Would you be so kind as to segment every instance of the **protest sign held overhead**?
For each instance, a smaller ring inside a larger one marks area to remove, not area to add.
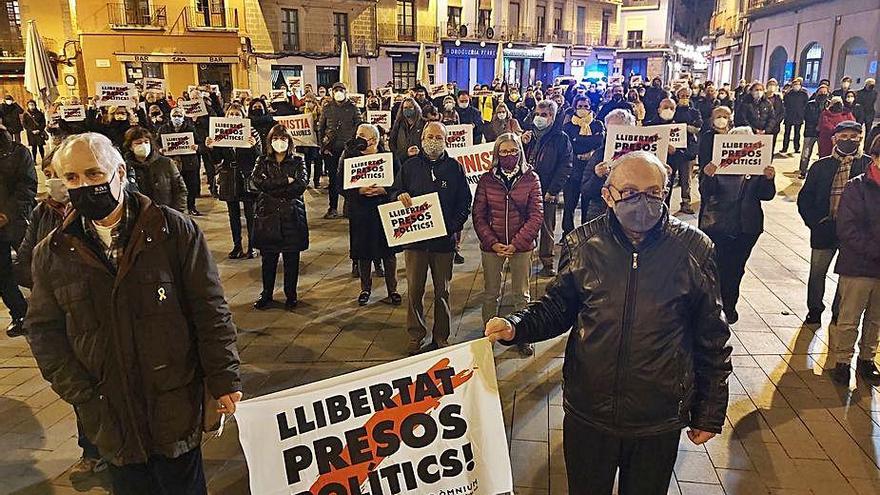
[[[156,91],[165,92],[165,80],[158,78],[143,78],[142,83],[144,92],[150,90]]]
[[[252,147],[247,138],[251,137],[251,127],[249,119],[216,117],[210,117],[209,124],[209,135],[214,141],[214,146],[221,147]]]
[[[453,125],[447,125],[447,137],[446,142],[447,146],[447,150],[466,148],[473,146],[473,124],[455,124]]]
[[[287,128],[293,139],[291,143],[295,146],[312,146],[317,147],[318,145],[314,127],[313,114],[301,114],[292,116],[274,117],[275,121]]]
[[[429,86],[428,93],[428,98],[432,99],[440,97],[444,97],[448,95],[449,91],[445,83],[441,83],[439,84],[433,84]]]
[[[390,98],[394,96],[393,89],[393,87],[392,87],[384,86],[386,87],[381,87],[376,90],[377,95],[381,98]]]
[[[168,156],[194,154],[197,152],[192,148],[196,145],[193,132],[184,132],[182,133],[173,133],[161,134],[161,142],[163,150],[162,154]]]
[[[466,175],[469,186],[473,195],[481,176],[491,169],[493,156],[494,142],[475,145],[466,148],[450,149],[448,151],[449,156],[457,160],[462,167]]]
[[[715,134],[712,162],[718,167],[716,174],[743,175],[751,174],[756,175],[762,174],[764,169],[771,164],[772,152],[772,135],[745,135]]]
[[[348,97],[356,107],[361,108],[365,108],[365,98],[364,94],[358,93],[348,93]]]
[[[687,148],[687,124],[683,123],[673,123],[664,125],[652,126],[650,127],[661,128],[669,128],[669,145],[678,149],[683,149]]]
[[[270,93],[270,102],[280,102],[287,101],[287,89],[273,89]]]
[[[251,493],[263,495],[417,495],[442,494],[493,495],[512,492],[512,477],[491,345],[485,338],[240,402],[235,413],[241,443],[248,466]]]
[[[302,76],[288,76],[286,80],[288,87],[291,92],[299,92],[302,88]]]
[[[607,129],[605,143],[605,149],[604,162],[610,162],[633,151],[644,151],[655,154],[661,162],[666,163],[669,143],[669,128],[660,126],[644,127],[636,127],[611,125]]]
[[[392,126],[391,121],[391,111],[367,111],[367,122],[382,128],[387,132],[390,132]]]
[[[252,93],[250,89],[233,89],[232,95],[233,99],[237,99],[242,100],[252,97]]]
[[[58,112],[62,120],[69,122],[78,122],[86,120],[86,111],[84,105],[66,105],[61,107],[60,107]]]
[[[178,104],[183,110],[185,116],[194,119],[198,117],[208,115],[206,105],[202,99],[182,101]]]
[[[372,185],[384,187],[388,187],[392,185],[394,180],[393,167],[393,154],[389,152],[368,155],[359,157],[347,158],[343,161],[343,176],[344,178],[343,189],[352,189],[362,187],[367,187]]]
[[[96,94],[100,99],[97,103],[98,106],[119,106],[134,107],[137,102],[137,91],[133,83],[119,83],[99,82],[96,86]]]
[[[447,233],[438,194],[434,193],[413,197],[411,207],[406,207],[399,201],[381,205],[378,208],[383,227],[389,247],[410,244],[443,236]]]

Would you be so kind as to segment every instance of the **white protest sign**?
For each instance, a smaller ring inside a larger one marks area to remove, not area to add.
[[[409,495],[446,494],[491,495],[512,492],[512,476],[491,344],[485,339],[480,339],[240,402],[235,413],[241,443],[248,466],[251,493],[263,495],[370,495],[392,494]]]
[[[665,125],[651,126],[654,127],[669,128],[669,144],[675,148],[679,149],[683,149],[687,148],[687,123],[674,123]]]
[[[209,135],[214,141],[214,146],[221,147],[252,147],[247,138],[251,137],[251,125],[249,119],[216,117],[210,117],[209,122]]]
[[[194,134],[191,132],[184,132],[182,133],[170,133],[161,135],[161,142],[163,150],[163,154],[167,156],[194,154],[197,152],[192,149],[195,144]]]
[[[252,97],[252,93],[250,89],[233,89],[232,95],[233,99],[237,99],[241,100],[248,99]]]
[[[374,185],[382,187],[388,187],[392,185],[394,180],[393,169],[393,154],[389,152],[385,153],[380,153],[344,159],[343,164],[344,189],[352,189]]]
[[[452,149],[448,150],[448,155],[458,161],[465,173],[472,195],[475,191],[480,178],[483,174],[491,169],[492,165],[494,146],[494,142],[480,144],[466,148]]]
[[[447,138],[446,142],[447,146],[447,150],[466,148],[473,146],[473,124],[456,124],[447,126]]]
[[[609,162],[634,151],[645,151],[655,154],[661,162],[666,163],[669,143],[669,127],[656,126],[644,127],[610,125],[607,129],[606,134],[604,161]]]
[[[302,87],[302,76],[291,76],[286,78],[286,82],[290,91],[295,92],[299,91]]]
[[[280,102],[287,101],[287,90],[283,89],[273,89],[270,93],[270,102]]]
[[[219,85],[215,84],[209,84],[208,86],[210,90],[211,93],[219,93]]]
[[[731,135],[715,134],[712,162],[718,167],[717,174],[743,175],[749,174],[756,175],[762,174],[764,169],[771,164],[772,152],[772,135]]]
[[[447,234],[438,194],[434,193],[413,197],[411,207],[406,207],[399,201],[378,206],[379,212],[389,247],[410,244],[443,236]]]
[[[391,111],[367,111],[367,122],[382,128],[387,132],[390,132],[392,126],[391,121]]]
[[[96,94],[101,99],[97,102],[98,106],[125,106],[132,107],[136,105],[137,93],[136,86],[132,83],[116,83],[100,82],[96,84]]]
[[[439,84],[434,84],[429,86],[428,97],[432,99],[440,97],[446,97],[449,93],[448,89],[445,83],[441,83]]]
[[[144,91],[153,90],[162,92],[164,95],[165,89],[165,80],[158,78],[143,78],[142,83]]]
[[[292,144],[295,146],[312,146],[317,147],[318,145],[314,127],[313,114],[301,114],[290,116],[274,117],[275,121],[287,128],[293,139]]]
[[[86,120],[86,111],[84,105],[66,105],[59,108],[58,114],[59,114],[61,119],[68,122],[78,122]]]
[[[178,104],[183,110],[185,116],[194,119],[198,117],[208,115],[207,109],[203,100],[201,98],[194,100],[183,100]]]
[[[358,93],[349,93],[348,96],[354,105],[359,108],[363,108],[365,105],[365,98],[364,94]]]
[[[387,86],[385,87],[381,87],[376,90],[377,94],[380,98],[392,98],[394,95],[393,91],[393,87],[389,87]]]

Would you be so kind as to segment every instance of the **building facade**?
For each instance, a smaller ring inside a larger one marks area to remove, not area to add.
[[[177,96],[193,84],[217,84],[224,92],[249,85],[244,5],[242,0],[167,0],[162,4],[147,0],[120,0],[110,3],[100,0],[47,0],[39,2],[30,1],[21,5],[22,20],[36,20],[47,50],[57,54],[60,92],[84,97],[94,95],[96,82],[135,81],[145,76],[165,79],[168,90]]]
[[[616,51],[617,61],[616,73],[622,74],[627,78],[633,75],[641,75],[645,81],[657,76],[667,80],[673,76],[673,40],[675,5],[674,0],[624,0],[621,9],[621,47]]]

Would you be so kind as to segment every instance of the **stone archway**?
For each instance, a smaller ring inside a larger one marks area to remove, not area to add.
[[[814,88],[818,85],[819,81],[822,77],[821,73],[824,51],[821,45],[817,42],[811,42],[806,45],[801,53],[798,73],[804,80],[804,86]]]
[[[868,45],[863,38],[857,36],[849,39],[841,46],[837,59],[836,77],[832,84],[836,87],[841,79],[847,75],[853,78],[853,88],[859,88],[863,84],[866,77],[869,77],[868,72],[870,62]]]
[[[788,54],[785,48],[781,46],[777,46],[772,52],[768,62],[767,77],[766,79],[774,78],[778,81],[780,86],[785,83],[784,78],[786,65],[788,61]]]

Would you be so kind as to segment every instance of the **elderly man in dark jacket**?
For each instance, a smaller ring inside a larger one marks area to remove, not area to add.
[[[5,128],[0,127],[0,297],[9,310],[12,321],[5,330],[10,337],[22,335],[23,331],[22,321],[28,309],[27,303],[13,277],[12,251],[18,247],[26,231],[29,215],[34,207],[37,188],[37,182],[33,156],[23,145],[12,141],[12,137]]]
[[[880,140],[874,140],[870,154],[873,160],[864,174],[856,177],[847,184],[840,200],[837,222],[837,232],[840,242],[840,250],[835,271],[839,275],[838,292],[841,301],[837,323],[829,328],[829,364],[836,363],[831,376],[839,383],[848,386],[850,381],[850,367],[858,334],[859,323],[862,322],[862,332],[856,369],[860,376],[873,386],[880,385],[880,374],[874,361],[880,337],[880,223],[875,221],[876,208],[880,201]]]
[[[669,92],[663,89],[662,79],[659,77],[654,77],[651,82],[651,85],[645,89],[645,93],[643,98],[643,102],[645,107],[645,120],[653,119],[657,117],[660,103],[663,99],[671,97],[670,96]]]
[[[455,234],[461,231],[470,214],[472,195],[463,170],[456,160],[446,153],[446,128],[441,122],[430,122],[425,126],[422,138],[422,151],[405,162],[395,177],[391,195],[408,207],[412,206],[412,197],[437,192],[439,197],[447,235],[404,246],[408,296],[407,328],[410,338],[408,352],[412,354],[447,346],[450,329],[451,314],[449,296],[455,249]],[[434,322],[432,332],[432,342],[423,348],[423,340],[428,334],[428,328],[425,320],[423,302],[424,292],[429,267],[434,287]]]
[[[665,495],[678,452],[681,429],[689,427],[688,438],[699,446],[723,430],[728,399],[727,379],[732,370],[729,326],[722,317],[713,245],[704,233],[670,216],[663,202],[666,180],[666,167],[652,154],[636,151],[617,160],[602,194],[610,208],[609,213],[575,230],[564,240],[559,275],[550,283],[540,301],[505,318],[493,318],[486,326],[485,335],[508,345],[548,340],[571,330],[565,354],[563,400],[565,412],[563,430],[569,494],[611,495],[618,468],[620,495]]]
[[[734,112],[735,126],[750,126],[755,134],[772,134],[777,125],[776,112],[772,104],[765,94],[763,83],[757,82],[751,86],[750,93],[742,97],[743,101]]]
[[[832,154],[816,161],[811,168],[797,199],[797,203],[799,214],[810,231],[811,256],[807,292],[807,302],[808,314],[804,322],[807,325],[819,325],[825,307],[823,302],[827,271],[838,248],[838,239],[836,233],[836,223],[838,207],[846,182],[850,179],[864,173],[871,162],[871,157],[861,154],[860,147],[862,136],[861,126],[855,121],[844,121],[837,125],[832,139],[834,146]],[[832,322],[837,318],[837,304],[832,309]]]
[[[347,96],[347,89],[343,83],[335,83],[332,88],[333,101],[325,106],[316,127],[322,152],[326,162],[336,167],[345,148],[346,143],[355,136],[357,128],[361,122],[360,111]],[[329,200],[329,208],[323,218],[330,219],[339,218],[338,207],[338,198],[341,191],[337,173],[328,170],[329,182],[328,192]]]
[[[544,197],[544,222],[542,226],[539,244],[539,256],[543,266],[540,276],[551,277],[555,275],[554,262],[554,237],[556,226],[556,211],[560,193],[567,182],[572,170],[572,146],[569,138],[562,130],[562,118],[557,118],[557,104],[551,100],[543,100],[537,104],[533,121],[533,130],[526,131],[522,137],[528,162],[539,176]]]
[[[793,80],[791,89],[784,96],[783,101],[785,112],[784,118],[785,122],[783,141],[781,152],[787,154],[792,131],[794,136],[794,153],[800,153],[801,149],[800,143],[801,130],[805,120],[805,116],[806,108],[809,98],[807,91],[802,86],[802,78],[798,77]]]
[[[829,88],[823,85],[818,88],[816,92],[807,103],[804,114],[804,141],[800,160],[799,173],[799,177],[802,181],[806,176],[814,149],[818,145],[819,129],[819,122],[822,112],[827,106],[829,99]]]
[[[459,124],[469,124],[473,125],[473,140],[474,144],[480,144],[483,140],[483,130],[484,124],[482,116],[479,110],[471,105],[471,97],[467,91],[462,90],[457,93],[457,102],[455,110],[459,117]]]
[[[33,290],[26,322],[29,344],[42,373],[61,398],[76,407],[87,436],[110,462],[114,492],[127,494],[168,493],[207,494],[200,448],[206,393],[220,402],[210,406],[231,414],[241,396],[236,332],[205,237],[194,222],[168,207],[158,206],[145,196],[123,190],[127,171],[123,160],[107,138],[92,132],[68,138],[54,157],[55,168],[66,181],[73,209],[60,227],[38,245],[33,256]]]
[[[861,106],[863,113],[861,122],[865,127],[865,141],[864,145],[867,150],[873,141],[869,141],[873,124],[875,117],[875,108],[877,97],[877,92],[875,88],[875,78],[869,78],[865,80],[864,87],[856,92],[856,98],[855,103]]]

